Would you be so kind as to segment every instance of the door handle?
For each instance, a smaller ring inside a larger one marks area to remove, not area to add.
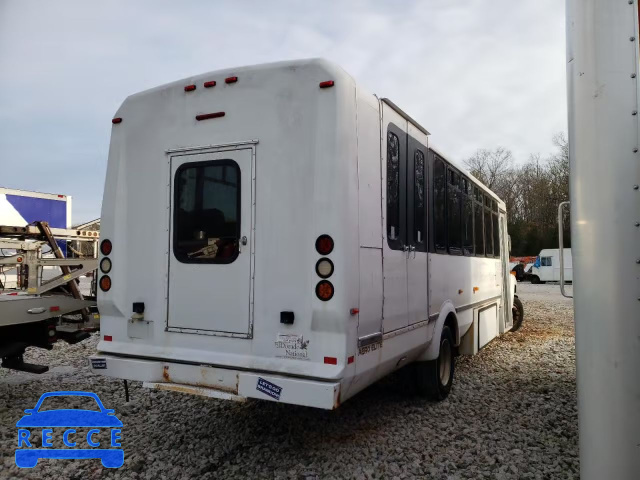
[[[246,246],[248,242],[248,240],[246,236],[242,236],[241,239],[241,244],[244,246]]]
[[[405,254],[407,259],[409,256],[410,246],[408,245],[403,245],[403,251]]]
[[[411,258],[415,259],[416,257],[416,249],[415,245],[410,245],[409,250],[411,252],[413,252],[413,257]]]

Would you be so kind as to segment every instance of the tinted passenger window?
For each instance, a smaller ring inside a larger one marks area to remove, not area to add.
[[[541,266],[552,266],[552,257],[541,257]]]
[[[486,256],[491,257],[493,254],[492,224],[492,217],[491,213],[489,209],[485,208],[484,211],[484,222],[485,244],[485,250]]]
[[[449,181],[447,187],[447,211],[448,233],[448,239],[449,253],[458,254],[462,252],[461,217],[461,195],[459,185],[460,176],[454,171],[449,169]]]
[[[485,253],[484,246],[483,213],[484,210],[483,205],[483,200],[482,195],[477,187],[474,186],[475,196],[478,201],[474,203],[475,233],[474,240],[475,250],[475,254],[478,255],[484,256]]]
[[[240,169],[236,162],[228,159],[208,162],[190,163],[180,166],[176,172],[174,182],[174,195],[173,248],[175,257],[180,261],[186,263],[229,263],[234,261],[239,252],[240,222]]]
[[[423,152],[416,149],[414,157],[414,237],[414,242],[417,244],[424,244],[425,240],[425,209],[426,205],[425,188],[425,157]]]
[[[445,196],[446,172],[444,163],[440,158],[436,157],[434,163],[434,176],[433,180],[434,202],[433,210],[434,224],[434,242],[436,251],[441,252],[446,251],[447,245],[446,241],[445,218]]]
[[[393,132],[388,132],[387,147],[387,238],[391,241],[395,241],[399,239],[400,231],[400,200],[399,196],[400,192],[400,143],[398,138]]]
[[[493,230],[494,248],[493,253],[495,257],[500,257],[500,248],[501,244],[500,239],[499,226],[498,215],[494,214],[493,217]]]
[[[469,182],[465,177],[462,180],[462,229],[463,251],[465,255],[469,255],[473,254],[473,213],[472,209],[473,197],[473,193],[470,188]]]

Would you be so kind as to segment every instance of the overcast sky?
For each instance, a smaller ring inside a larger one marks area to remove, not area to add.
[[[479,148],[493,148],[500,145],[512,150],[518,163],[526,161],[530,153],[549,154],[553,149],[552,134],[566,130],[564,1],[558,0],[517,0],[325,1],[319,2],[295,1],[58,1],[0,0],[0,186],[74,195],[73,222],[99,217],[112,116],[126,95],[188,76],[222,68],[298,58],[323,57],[340,64],[369,91],[391,99],[430,131],[433,144],[453,159],[462,160]]]

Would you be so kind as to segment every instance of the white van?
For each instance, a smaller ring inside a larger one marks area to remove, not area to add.
[[[145,386],[237,400],[253,398],[331,409],[390,372],[414,363],[410,370],[419,391],[441,400],[452,387],[455,353],[474,354],[496,336],[522,323],[522,304],[514,297],[515,279],[509,274],[505,204],[489,189],[429,146],[428,132],[393,103],[365,92],[339,67],[317,58],[209,72],[129,96],[114,117],[103,204],[99,305],[103,338],[90,362],[96,373],[145,382]]]
[[[560,281],[560,270],[559,249],[542,249],[535,263],[531,269],[531,275],[530,273],[531,283],[535,283],[556,282]],[[570,248],[563,248],[565,281],[572,282],[572,257]]]

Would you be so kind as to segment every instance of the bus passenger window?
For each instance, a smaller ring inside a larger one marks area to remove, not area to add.
[[[499,227],[498,216],[497,214],[493,214],[493,228],[494,248],[494,252],[493,250],[494,257],[500,257],[501,244],[500,239]]]
[[[492,222],[492,217],[490,209],[485,207],[484,212],[484,222],[485,244],[485,253],[487,257],[493,256]]]
[[[416,245],[421,246],[420,250],[424,250],[425,236],[425,161],[424,153],[420,150],[416,150],[414,157],[414,216],[413,229],[414,241]]]
[[[398,138],[393,132],[388,132],[387,145],[387,236],[390,248],[397,249],[401,249],[400,230],[400,143]]]
[[[448,170],[449,181],[446,189],[447,203],[448,244],[450,254],[462,254],[462,249],[461,211],[461,196],[459,183],[460,179],[459,174],[452,170]]]
[[[446,252],[447,245],[446,242],[445,204],[445,194],[446,172],[444,163],[439,157],[435,157],[433,180],[433,188],[434,196],[433,215],[434,243],[436,252],[441,253]]]
[[[485,256],[484,241],[483,216],[484,207],[483,209],[483,200],[482,195],[478,188],[479,187],[474,187],[475,197],[478,201],[474,203],[474,217],[475,223],[474,227],[475,231],[474,241],[475,251],[475,255],[480,256]]]
[[[497,202],[494,200],[492,203],[494,213],[493,214],[493,229],[494,247],[493,251],[494,257],[500,257],[501,246],[500,237],[498,216],[497,211],[498,211],[497,206]]]
[[[462,201],[463,203],[462,208],[463,212],[462,217],[462,223],[463,249],[464,255],[473,255],[473,214],[472,209],[473,197],[473,193],[469,186],[469,182],[466,178],[462,178]]]

